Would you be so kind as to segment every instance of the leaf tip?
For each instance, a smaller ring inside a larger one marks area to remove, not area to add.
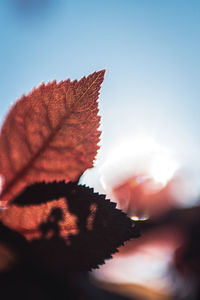
[[[104,77],[106,70],[107,69],[103,69],[96,72],[96,73],[103,76]]]

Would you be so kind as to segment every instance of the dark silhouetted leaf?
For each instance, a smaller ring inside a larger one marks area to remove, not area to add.
[[[53,274],[46,268],[38,263],[38,259],[31,243],[27,242],[22,236],[6,227],[0,222],[0,244],[5,246],[10,253],[14,253],[16,259],[13,265],[9,266],[9,269],[0,270],[0,283],[1,299],[8,300],[18,299],[23,300],[67,300],[65,299],[76,300],[85,299],[90,300],[97,299],[108,300],[129,300],[126,298],[95,287],[90,280],[87,272],[66,272],[63,274]],[[2,258],[0,254],[0,265],[5,265],[5,261],[1,260]]]
[[[100,195],[89,188],[74,183],[54,182],[48,184],[40,183],[27,188],[22,195],[17,198],[13,204],[6,210],[2,211],[1,218],[2,222],[7,226],[25,236],[29,241],[31,246],[35,252],[36,264],[43,265],[51,270],[58,272],[66,272],[66,270],[81,271],[89,270],[103,263],[106,258],[110,258],[112,253],[116,252],[116,248],[123,244],[126,240],[138,236],[138,232],[134,227],[134,223],[129,219],[125,213],[115,208],[116,204],[106,200],[104,195]],[[43,203],[39,204],[42,200],[43,198]]]
[[[103,80],[105,71],[103,70],[83,78],[79,81],[72,81],[68,80],[58,83],[55,81],[46,85],[42,84],[28,95],[20,98],[11,109],[3,125],[0,136],[0,173],[3,177],[3,189],[1,197],[1,201],[5,204],[10,201],[27,186],[32,183],[42,181],[49,182],[55,180],[65,180],[65,182],[76,181],[82,173],[93,165],[93,161],[97,152],[100,132],[98,130],[100,118],[98,115],[98,108],[97,101],[101,84]]]

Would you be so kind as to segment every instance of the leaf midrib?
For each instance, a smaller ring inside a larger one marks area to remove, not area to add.
[[[95,79],[86,90],[80,97],[76,102],[74,102],[70,109],[60,121],[58,125],[52,130],[52,132],[42,146],[33,156],[31,160],[19,171],[15,174],[14,178],[6,185],[1,194],[1,198],[8,194],[10,190],[17,182],[26,175],[28,171],[33,165],[38,158],[46,149],[50,143],[61,129],[65,121],[68,119],[72,112],[77,107],[80,102],[99,78],[102,74],[101,70],[98,75]]]

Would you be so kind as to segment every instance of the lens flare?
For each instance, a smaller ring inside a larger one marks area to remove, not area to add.
[[[177,163],[166,153],[160,153],[162,154],[157,154],[153,159],[151,168],[150,169],[150,174],[154,180],[156,182],[160,183],[164,186],[173,176],[175,172],[177,169]]]
[[[103,188],[108,192],[109,188],[114,184],[120,183],[123,180],[134,175],[140,176],[142,174],[149,178],[153,179],[155,183],[159,183],[163,188],[167,183],[173,176],[175,172],[179,167],[177,162],[173,159],[169,149],[157,143],[153,138],[149,137],[145,137],[133,138],[129,137],[113,148],[108,157],[100,169],[100,173],[101,181]]]

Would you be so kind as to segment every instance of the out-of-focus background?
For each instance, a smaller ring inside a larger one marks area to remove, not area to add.
[[[97,191],[105,193],[135,220],[145,220],[153,216],[155,221],[172,209],[186,209],[198,204],[200,192],[200,161],[199,157],[200,141],[199,121],[200,101],[200,2],[196,0],[141,0],[74,1],[66,0],[1,0],[0,5],[0,121],[1,124],[11,104],[24,93],[28,92],[43,81],[48,82],[52,80],[77,79],[103,68],[107,70],[99,101],[102,134],[100,144],[101,148],[96,159],[94,169],[87,171],[80,181],[92,187]],[[131,290],[129,285],[135,283],[134,292],[138,295],[136,283],[156,292],[152,295],[148,289],[142,299],[156,299],[158,292],[167,297],[178,290],[182,290],[184,279],[179,276],[173,264],[176,251],[183,242],[185,234],[176,231],[168,225],[160,232],[152,232],[141,242],[133,242],[97,272],[92,275],[100,282],[108,282],[116,288],[115,284],[128,284],[123,290]],[[198,286],[193,280],[183,294],[183,298]],[[176,287],[171,285],[176,281]]]

